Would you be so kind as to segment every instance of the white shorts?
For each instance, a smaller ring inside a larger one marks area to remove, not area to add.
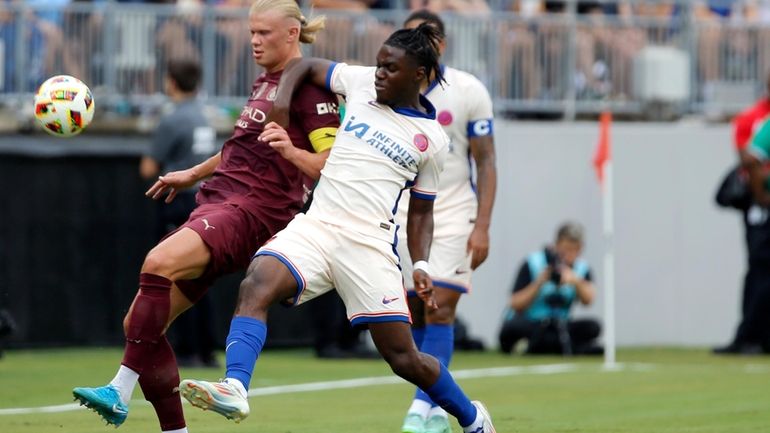
[[[293,304],[298,305],[336,288],[346,307],[348,318],[352,325],[367,323],[400,321],[412,323],[406,300],[406,295],[395,249],[392,244],[345,228],[325,223],[304,214],[298,214],[285,229],[280,232],[257,251],[256,256],[267,255],[275,257],[288,267],[299,285]]]
[[[468,239],[473,229],[473,223],[468,223],[449,231],[446,226],[442,228],[444,232],[451,232],[451,234],[434,233],[429,258],[432,279],[434,287],[446,288],[463,293],[471,292],[471,255],[467,250]],[[401,265],[404,282],[409,291],[409,296],[414,296],[413,268],[408,250],[407,243],[404,239],[399,238],[398,247],[398,253],[401,258]]]

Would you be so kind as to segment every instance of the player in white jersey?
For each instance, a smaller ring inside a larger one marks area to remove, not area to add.
[[[406,233],[400,233],[399,253],[402,258],[402,271],[410,294],[409,305],[413,319],[412,331],[416,343],[422,352],[433,355],[448,367],[454,349],[454,326],[456,306],[462,294],[470,290],[472,271],[486,259],[489,245],[488,231],[496,187],[496,174],[493,135],[493,116],[491,99],[484,85],[471,74],[441,65],[446,85],[440,86],[435,78],[424,83],[422,92],[436,107],[438,120],[450,137],[449,149],[439,183],[439,193],[434,205],[435,227],[430,251],[432,280],[438,309],[426,309],[409,282],[413,268],[403,242]],[[445,411],[430,399],[421,389],[417,389],[402,426],[402,433],[452,433]],[[445,48],[444,24],[438,15],[425,10],[412,13],[405,22],[405,28],[413,28],[423,23],[434,26],[441,35],[440,52]],[[402,225],[407,215],[407,208],[402,200],[395,222]],[[473,179],[473,163],[478,173],[476,186]]]
[[[449,139],[435,119],[435,108],[420,93],[420,84],[431,75],[442,81],[438,60],[438,32],[428,24],[414,29],[398,30],[390,36],[377,54],[377,67],[348,66],[321,59],[303,59],[285,68],[270,118],[286,127],[291,95],[305,77],[347,98],[347,111],[314,193],[314,200],[307,214],[300,215],[258,251],[241,286],[237,307],[226,345],[227,372],[224,381],[217,383],[194,380],[181,381],[180,393],[197,407],[212,410],[238,422],[249,414],[246,390],[265,339],[268,307],[281,300],[296,305],[336,288],[345,303],[351,324],[367,324],[378,350],[396,374],[418,386],[456,418],[467,433],[495,433],[489,415],[481,403],[470,401],[437,358],[418,352],[409,329],[410,318],[396,251],[397,231],[393,218],[402,189],[412,186],[407,225],[411,258],[416,259],[412,277],[419,296],[430,308],[436,308],[427,262],[433,229],[433,204]]]

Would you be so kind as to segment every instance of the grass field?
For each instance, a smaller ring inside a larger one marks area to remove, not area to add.
[[[583,432],[642,433],[687,433],[770,432],[770,357],[741,357],[719,358],[698,350],[654,349],[633,349],[619,352],[620,368],[616,371],[603,371],[600,358],[571,359],[507,357],[493,353],[455,355],[452,371],[461,371],[459,381],[471,398],[483,400],[490,410],[499,433],[570,433]],[[271,387],[270,394],[250,398],[252,416],[239,425],[185,404],[185,411],[191,433],[217,432],[304,433],[328,432],[341,433],[378,432],[397,433],[412,392],[411,386],[405,383],[386,384],[301,392],[280,386],[285,385],[391,375],[383,361],[319,361],[305,351],[267,351],[259,361],[251,389]],[[103,425],[94,413],[81,409],[52,413],[9,414],[9,409],[59,405],[71,402],[71,387],[100,385],[112,378],[121,353],[115,349],[11,351],[0,362],[0,433],[103,432],[113,430]],[[121,433],[159,431],[152,409],[136,392],[128,421],[119,429]],[[222,370],[182,370],[182,377],[219,379]]]

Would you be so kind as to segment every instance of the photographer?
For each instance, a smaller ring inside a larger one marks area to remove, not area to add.
[[[583,228],[575,223],[565,223],[558,229],[555,245],[530,254],[520,268],[513,289],[508,312],[502,325],[499,337],[501,350],[509,354],[520,339],[528,340],[527,353],[572,354],[598,354],[603,351],[594,343],[600,332],[600,324],[594,319],[570,320],[570,308],[576,299],[584,305],[589,305],[595,297],[595,288],[591,281],[591,272],[587,263],[579,258],[583,244]]]

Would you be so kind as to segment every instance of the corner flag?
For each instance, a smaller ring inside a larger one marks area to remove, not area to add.
[[[604,238],[604,286],[602,291],[604,296],[604,364],[605,368],[611,369],[616,367],[615,302],[614,252],[614,203],[613,166],[610,137],[611,112],[602,112],[599,119],[600,123],[599,138],[592,162],[602,189],[603,226]]]
[[[605,163],[611,160],[610,126],[612,120],[612,116],[610,112],[602,112],[599,119],[600,121],[600,127],[599,138],[593,159],[593,164],[597,174],[598,179],[601,185],[604,186],[604,169]]]

